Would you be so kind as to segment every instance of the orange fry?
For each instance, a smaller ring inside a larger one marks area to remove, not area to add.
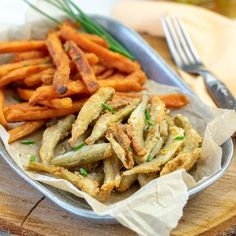
[[[94,53],[103,61],[107,64],[114,68],[115,68],[123,72],[131,73],[137,68],[136,64],[124,56],[118,53],[109,50],[95,43],[83,36],[79,35],[77,31],[71,27],[65,24],[63,24],[60,29],[60,34],[63,39],[67,40],[71,40],[75,42],[80,48],[86,52],[90,52]]]
[[[100,75],[108,68],[106,66],[101,64],[96,64],[98,65],[93,65],[92,67],[93,71],[96,76]]]
[[[44,57],[47,55],[46,51],[30,51],[28,52],[24,52],[16,53],[14,57],[13,62],[17,62],[25,60],[34,59]]]
[[[44,41],[38,41],[29,40],[25,41],[20,41],[4,42],[0,42],[0,53],[11,53],[22,52],[34,50],[44,50],[46,49]]]
[[[88,62],[87,57],[86,57],[84,52],[72,41],[69,41],[66,43],[69,47],[69,55],[76,66],[78,71],[90,94],[92,94],[98,90],[99,86],[94,73],[89,63]]]
[[[4,76],[8,73],[14,70],[24,67],[40,64],[46,64],[50,62],[50,58],[48,57],[43,57],[45,58],[41,58],[26,60],[14,63],[7,64],[1,65],[0,66],[0,77]]]
[[[54,69],[56,68],[50,68],[48,69],[43,71],[41,75],[41,79],[42,83],[46,85],[50,85],[52,84],[54,75],[56,70]]]
[[[17,81],[22,80],[31,75],[39,72],[43,70],[51,67],[53,65],[49,64],[42,64],[38,65],[35,65],[29,66],[22,68],[20,68],[10,72],[6,75],[1,78],[0,83],[0,87],[3,87],[13,82]]]
[[[114,73],[114,69],[110,68],[112,69],[107,69],[105,72],[95,78],[99,79],[97,80],[105,79],[112,76]]]
[[[32,97],[30,98],[29,103],[32,105],[39,103],[41,101],[45,100],[49,100],[60,97],[65,97],[70,96],[75,94],[80,95],[87,95],[89,94],[83,82],[78,80],[76,81],[71,81],[67,82],[68,90],[65,94],[58,96],[53,87],[54,86],[47,85],[49,86],[42,86],[37,88],[34,93]],[[137,81],[128,79],[122,80],[114,80],[106,79],[104,80],[99,80],[98,82],[100,87],[111,87],[115,89],[116,91],[125,92],[134,91],[132,92],[137,92],[142,90],[142,87]]]
[[[67,55],[64,51],[62,44],[58,36],[57,32],[50,32],[47,39],[46,44],[50,54],[53,59],[54,64],[55,64],[57,69],[54,75],[53,81],[53,85],[55,89],[58,94],[62,94],[66,92],[67,91],[67,87],[66,83],[69,81],[70,71],[70,61]]]
[[[175,93],[175,94],[158,95],[154,95],[152,96],[157,96],[164,102],[166,107],[169,108],[180,108],[188,104],[189,102],[189,100],[187,96],[183,94],[179,94]],[[142,94],[134,93],[129,93],[117,92],[115,96],[122,98],[124,97],[127,98],[139,98],[143,95]]]
[[[189,102],[189,100],[187,96],[183,94],[169,94],[165,95],[159,95],[160,99],[165,103],[167,108],[169,107],[170,108],[179,108],[184,106],[188,104]]]
[[[106,40],[105,40],[101,37],[97,35],[85,33],[79,32],[78,34],[83,37],[88,39],[89,40],[90,40],[95,43],[103,47],[108,48],[109,46]]]
[[[52,118],[65,116],[71,114],[79,112],[79,111],[83,105],[86,100],[87,99],[85,99],[77,101],[73,102],[73,103],[72,107],[67,109],[63,108],[64,109],[57,109],[39,106],[32,106],[27,103],[23,103],[11,105],[6,108],[4,114],[6,118],[7,122],[15,122],[22,121],[39,120],[48,119]]]
[[[4,108],[4,99],[5,101],[4,97],[4,93],[2,89],[0,89],[0,124],[4,126],[5,127],[7,127],[7,123],[5,118],[3,110]]]
[[[73,106],[72,101],[72,99],[68,97],[65,98],[48,100],[40,101],[39,104],[44,105],[48,107],[55,108],[71,108]],[[33,96],[34,92],[34,90],[30,89],[24,89],[18,88],[17,91],[18,94],[21,99],[27,101]]]
[[[122,80],[114,80],[107,79],[103,80],[99,80],[99,85],[102,87],[111,87],[115,89],[117,91],[126,92],[135,91],[137,92],[142,90],[142,86],[136,81],[128,79]]]
[[[9,144],[14,142],[26,136],[31,134],[45,125],[46,121],[44,120],[40,120],[36,121],[32,121],[26,122],[23,124],[19,126],[8,131],[8,132],[10,136],[8,142]]]
[[[146,82],[147,78],[144,72],[140,70],[137,70],[132,73],[128,75],[126,75],[123,73],[118,72],[114,74],[107,78],[107,79],[116,80],[122,80],[127,79],[134,80],[138,82],[142,85]]]
[[[42,86],[37,88],[34,93],[32,97],[30,98],[29,103],[33,105],[40,102],[40,101],[49,100],[60,97],[66,97],[75,94],[84,94],[88,95],[89,94],[83,82],[78,80],[76,81],[69,81],[67,84],[68,89],[66,93],[61,95],[58,95],[55,90],[53,86],[49,85]]]
[[[73,105],[72,100],[71,98],[67,97],[66,98],[56,99],[54,99],[46,101],[41,101],[40,104],[44,105],[51,108],[61,109],[66,108],[64,109],[72,108]]]
[[[99,62],[99,58],[93,53],[85,53],[85,54],[90,65],[95,65]]]
[[[31,75],[24,79],[24,84],[29,87],[39,86],[42,82],[41,80],[41,76],[42,70],[41,72],[34,74]]]
[[[43,82],[44,84],[47,83],[52,84],[53,76],[55,72],[55,69],[53,68],[48,68],[38,73],[31,75],[23,80],[26,86],[31,87],[38,86],[42,84]]]
[[[17,88],[17,92],[19,96],[22,100],[28,101],[33,95],[35,90],[31,89],[27,89]]]

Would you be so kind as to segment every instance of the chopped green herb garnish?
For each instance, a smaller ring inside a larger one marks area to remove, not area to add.
[[[184,136],[176,136],[174,140],[180,140],[180,141],[184,139],[186,137]]]
[[[36,156],[35,155],[31,155],[30,158],[30,162],[35,162],[36,160]]]
[[[72,148],[73,151],[77,151],[81,149],[81,148],[85,146],[85,145],[86,144],[82,143],[77,146]]]
[[[88,173],[86,169],[82,167],[80,169],[80,174],[85,177],[89,174]]]
[[[20,143],[26,145],[35,144],[35,142],[31,140],[23,140],[21,141],[20,142]]]
[[[116,109],[115,111],[111,106],[104,103],[102,103],[103,108],[107,110],[113,114],[116,113]]]
[[[64,47],[64,50],[67,54],[68,50],[69,52],[70,46],[67,42]]]
[[[28,67],[30,65],[28,64],[24,64],[24,67]]]
[[[149,155],[146,160],[148,162],[152,161],[154,158],[154,157]]]
[[[133,152],[133,150],[129,145],[128,150],[131,152]]]
[[[13,94],[12,96],[16,101],[21,102],[23,100],[17,95],[19,94]]]
[[[147,108],[145,111],[145,116],[146,122],[148,125],[149,126],[153,126],[153,122],[152,122],[150,114]]]

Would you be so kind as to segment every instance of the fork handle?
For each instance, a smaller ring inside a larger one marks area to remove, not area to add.
[[[214,75],[209,72],[203,72],[202,75],[204,79],[208,92],[218,107],[226,109],[231,109],[236,110],[236,101],[233,95],[232,94],[223,82],[219,81]]]

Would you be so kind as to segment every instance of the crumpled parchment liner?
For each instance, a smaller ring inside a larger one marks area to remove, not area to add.
[[[123,194],[113,194],[112,199],[113,203],[102,204],[87,194],[79,190],[69,182],[46,174],[40,174],[33,172],[25,172],[32,178],[41,182],[61,189],[70,192],[79,197],[83,197],[93,209],[97,213],[103,215],[110,214],[122,224],[138,233],[140,235],[168,235],[173,228],[175,228],[182,215],[184,207],[188,199],[188,188],[194,185],[199,181],[219,171],[221,167],[222,150],[219,146],[227,140],[236,130],[236,112],[232,111],[212,108],[202,104],[198,98],[192,96],[190,104],[183,108],[172,112],[173,114],[177,113],[181,113],[187,116],[195,128],[204,136],[201,157],[196,169],[197,170],[192,173],[195,179],[184,171],[180,170],[154,180],[142,188],[135,192],[131,189],[129,193]],[[44,18],[41,22],[38,14],[34,12],[30,12],[30,23],[17,29],[4,27],[3,30],[0,26],[0,40],[12,40],[16,38],[38,38],[42,37],[50,26]],[[4,128],[0,126],[0,136],[4,143],[7,150],[16,163],[22,168],[28,164],[30,154],[37,154],[37,150],[40,145],[40,141],[35,145],[23,145],[17,142],[11,145],[7,144],[8,134]],[[161,94],[179,91],[176,88],[160,85],[150,80],[146,85],[150,93]],[[40,132],[29,137],[34,140],[40,140],[41,132]],[[5,56],[0,58],[1,62],[6,60]],[[32,22],[37,18],[37,22]]]

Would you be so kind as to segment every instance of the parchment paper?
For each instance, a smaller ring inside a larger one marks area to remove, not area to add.
[[[181,113],[187,116],[195,128],[204,136],[201,157],[196,169],[191,175],[182,170],[161,177],[152,181],[142,188],[135,192],[132,188],[128,194],[113,194],[112,199],[113,203],[102,204],[87,194],[79,190],[70,183],[66,181],[46,174],[44,175],[32,172],[25,172],[32,178],[41,182],[64,190],[70,192],[79,197],[83,197],[93,209],[96,213],[102,215],[109,214],[116,218],[120,223],[133,230],[140,235],[159,235],[163,236],[168,235],[173,228],[175,228],[183,213],[183,208],[188,199],[188,189],[199,181],[212,175],[221,169],[221,164],[222,152],[220,146],[223,143],[236,131],[236,112],[234,111],[211,108],[205,105],[196,97],[190,97],[191,101],[189,105],[181,109],[173,111],[173,113]],[[12,40],[16,38],[42,38],[50,27],[54,26],[48,23],[45,19],[41,20],[38,14],[30,12],[30,22],[26,25],[16,29],[4,27],[4,29],[0,28],[0,36],[2,40]],[[35,145],[23,145],[18,142],[11,145],[7,144],[8,134],[4,128],[0,126],[0,136],[4,143],[7,150],[16,163],[22,168],[28,163],[30,155],[35,154],[38,156],[37,150],[40,145],[40,141]],[[146,86],[151,94],[162,94],[179,91],[176,88],[164,86],[151,81],[149,81]],[[36,141],[41,139],[42,132],[38,132],[29,138]],[[0,57],[1,62],[6,61],[6,57]],[[32,21],[37,18],[37,22]]]

